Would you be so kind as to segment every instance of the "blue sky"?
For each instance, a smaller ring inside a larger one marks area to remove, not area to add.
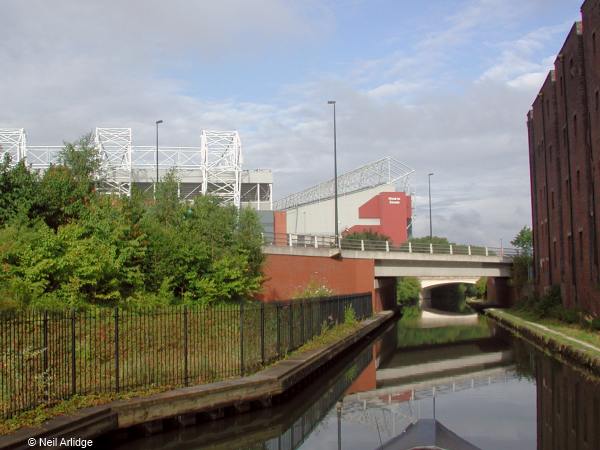
[[[154,120],[162,118],[165,145],[197,145],[201,129],[239,129],[247,168],[261,167],[274,169],[276,198],[331,177],[331,112],[326,103],[330,97],[338,101],[339,165],[344,171],[384,156],[394,156],[417,170],[411,183],[415,194],[416,234],[428,232],[426,193],[428,172],[436,172],[432,181],[434,232],[456,240],[493,245],[511,240],[521,226],[531,222],[525,116],[572,23],[579,18],[580,0],[432,0],[425,2],[390,0],[226,0],[216,1],[171,0],[81,2],[73,0],[4,0],[0,53],[3,69],[0,73],[0,127],[26,127],[31,144],[56,144],[74,138],[96,126],[132,126],[135,144],[151,144]]]

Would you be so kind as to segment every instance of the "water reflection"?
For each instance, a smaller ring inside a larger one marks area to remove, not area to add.
[[[371,343],[344,358],[296,395],[287,398],[278,406],[159,435],[126,442],[120,448],[135,449],[329,449],[410,448],[416,445],[457,449],[600,449],[600,383],[597,379],[560,363],[480,318],[476,324],[422,328],[412,320],[400,321]]]

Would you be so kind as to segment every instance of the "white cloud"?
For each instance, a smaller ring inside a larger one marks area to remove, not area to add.
[[[329,178],[332,174],[332,118],[327,99],[337,99],[339,164],[342,172],[388,154],[417,169],[412,185],[416,190],[416,234],[428,232],[426,193],[428,171],[436,172],[432,181],[434,231],[457,241],[496,244],[501,236],[507,241],[530,219],[527,141],[525,114],[550,60],[536,58],[546,40],[543,29],[489,50],[498,53],[484,73],[462,83],[460,93],[444,89],[444,70],[456,63],[447,54],[475,37],[477,31],[493,22],[498,27],[519,11],[516,1],[485,0],[469,1],[436,32],[428,32],[414,48],[393,52],[379,59],[359,61],[342,74],[316,75],[299,84],[285,86],[262,101],[236,102],[234,93],[211,101],[213,86],[178,77],[183,71],[209,71],[218,64],[240,58],[252,64],[255,59],[274,57],[287,46],[315,42],[336,25],[330,9],[317,0],[301,3],[286,0],[161,1],[95,2],[16,0],[5,2],[0,54],[4,69],[0,73],[0,125],[27,127],[32,144],[55,144],[98,126],[131,126],[137,143],[152,143],[154,119],[165,119],[160,139],[167,144],[195,145],[201,129],[240,129],[247,167],[265,167],[274,169],[276,198]]]

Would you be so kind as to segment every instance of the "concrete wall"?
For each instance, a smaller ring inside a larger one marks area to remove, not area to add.
[[[487,303],[498,304],[507,307],[514,306],[516,299],[515,289],[510,285],[510,280],[507,278],[498,278],[488,277],[487,284]]]
[[[536,290],[541,295],[553,285],[560,285],[564,304],[600,315],[600,281],[598,237],[600,230],[596,199],[600,192],[599,162],[600,155],[599,108],[600,66],[595,34],[600,32],[600,6],[596,0],[587,0],[582,7],[583,23],[576,23],[572,28],[555,62],[555,68],[545,81],[528,115],[529,144],[534,240],[534,270]]]

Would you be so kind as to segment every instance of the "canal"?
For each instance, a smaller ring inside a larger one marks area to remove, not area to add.
[[[175,429],[148,437],[127,435],[115,442],[117,436],[109,436],[111,448],[133,450],[176,449],[399,449],[437,445],[442,448],[459,449],[600,449],[600,380],[585,371],[565,365],[498,327],[482,316],[468,323],[404,318],[389,326],[378,335],[269,408],[212,421],[208,420],[192,427]]]

